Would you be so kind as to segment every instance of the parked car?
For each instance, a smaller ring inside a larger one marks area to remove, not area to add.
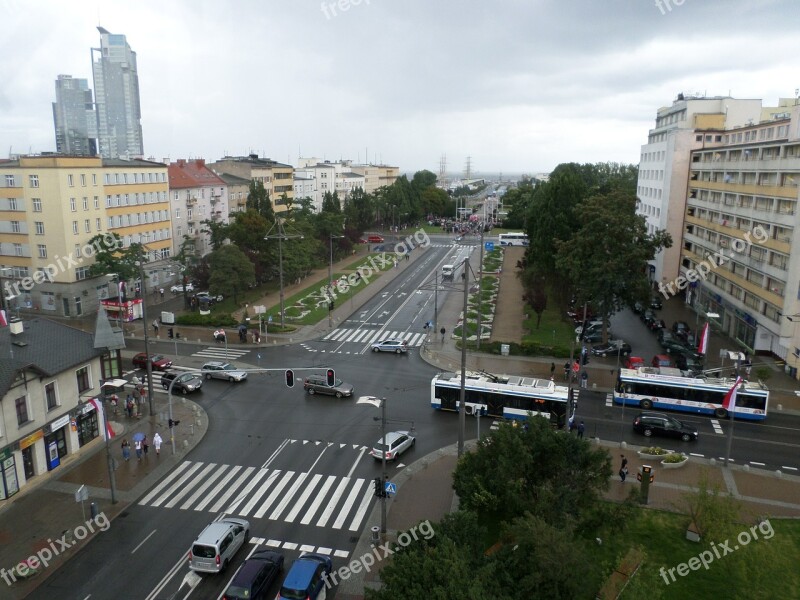
[[[618,355],[627,356],[631,353],[631,345],[622,340],[609,340],[607,343],[594,345],[592,348],[592,354],[601,357]]]
[[[182,284],[178,284],[171,286],[170,291],[173,293],[194,292],[194,287],[192,283],[188,283],[184,285]]]
[[[597,330],[592,330],[586,333],[585,335],[579,336],[577,341],[584,341],[591,344],[602,342],[603,338],[603,333],[601,328]],[[612,335],[612,332],[609,329],[608,334],[610,339]]]
[[[163,374],[161,380],[162,387],[167,391],[171,384],[173,392],[179,392],[185,395],[198,390],[203,386],[203,380],[196,372],[189,372],[179,373],[168,371]]]
[[[246,371],[238,370],[233,364],[220,361],[211,361],[204,364],[202,368],[206,379],[221,379],[233,382],[239,382],[247,379],[248,374]]]
[[[645,362],[643,358],[636,356],[629,356],[625,362],[625,368],[630,369],[637,369],[645,366]]]
[[[160,354],[150,354],[150,360],[152,364],[152,370],[165,371],[172,367],[173,361]],[[133,356],[132,363],[135,368],[147,369],[147,355],[144,353],[140,353]]]
[[[672,326],[672,332],[677,335],[685,335],[691,331],[689,325],[684,321],[675,321]]]
[[[581,335],[585,327],[587,334],[595,330],[602,329],[603,324],[603,320],[589,320],[584,324],[578,325],[575,329],[576,335]]]
[[[218,573],[224,571],[237,551],[248,541],[250,528],[248,521],[243,519],[228,517],[212,523],[207,526],[193,543],[189,553],[189,568],[194,571],[213,573]]]
[[[654,356],[651,361],[651,366],[659,368],[662,367],[674,367],[671,359],[668,355],[660,354]]]
[[[666,322],[662,319],[656,319],[651,322],[647,324],[648,328],[652,331],[657,332],[661,330],[666,328]]]
[[[212,295],[206,291],[202,291],[195,294],[195,298],[199,301],[207,301],[211,304],[222,302],[224,298],[222,295]]]
[[[306,392],[310,395],[317,393],[332,395],[339,398],[352,396],[354,389],[354,385],[345,383],[341,379],[336,379],[333,386],[327,385],[326,375],[311,375],[304,380],[303,386]]]
[[[361,238],[359,238],[358,241],[359,244],[366,244],[368,243],[367,239]]]
[[[379,460],[383,459],[385,453],[386,460],[396,460],[405,451],[415,445],[415,437],[411,436],[408,431],[387,432],[385,438],[380,438],[369,453],[375,458]]]
[[[662,309],[663,307],[662,299],[658,296],[653,296],[650,301],[650,305],[649,305],[651,309],[658,310]]]
[[[659,344],[662,344],[666,341],[675,341],[676,339],[672,333],[665,328],[658,330],[657,337]]]
[[[661,346],[667,354],[679,354],[689,350],[683,342],[677,339],[672,338],[663,340],[661,343]]]
[[[703,361],[693,354],[685,353],[680,353],[674,357],[675,366],[683,371],[700,372],[704,369]]]
[[[637,432],[649,437],[654,435],[681,439],[684,441],[696,441],[698,437],[698,433],[697,429],[667,414],[655,412],[642,412],[633,420],[633,429]]]
[[[399,354],[408,352],[408,346],[406,340],[392,339],[387,339],[373,343],[371,347],[373,352],[391,352]]]
[[[654,311],[650,309],[646,309],[640,316],[645,325],[649,326],[653,321],[657,320],[657,316]]]
[[[369,235],[367,239],[369,243],[382,243],[384,242],[384,238],[378,235]]]
[[[640,314],[645,310],[644,305],[640,302],[636,301],[638,302],[635,302],[632,308],[634,314]]]
[[[294,561],[287,574],[275,600],[321,600],[325,598],[326,583],[328,583],[328,577],[332,570],[332,559],[327,555],[312,553],[304,553]]]
[[[243,563],[234,576],[224,594],[221,600],[257,600],[266,599],[266,594],[271,586],[283,569],[284,561],[283,555],[269,550],[255,552]]]

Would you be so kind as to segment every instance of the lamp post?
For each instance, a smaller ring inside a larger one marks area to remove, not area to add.
[[[329,267],[329,281],[328,292],[331,296],[333,292],[332,278],[333,242],[334,239],[340,239],[345,236],[330,234],[329,235],[330,254]],[[333,329],[332,308],[332,300],[330,296],[328,299],[328,320],[329,328]]]
[[[146,369],[148,389],[149,407],[150,417],[154,416],[154,392],[153,383],[152,362],[149,347],[149,338],[148,333],[149,323],[147,314],[146,301],[147,296],[145,275],[144,270],[144,256],[140,256],[138,263],[139,271],[141,282],[142,316],[144,323],[144,341],[146,360]]]
[[[283,228],[283,222],[280,217],[276,217],[276,222],[270,230],[277,228],[277,233],[271,235],[268,233],[264,239],[267,240],[277,239],[279,243],[279,273],[280,295],[280,317],[281,329],[283,329],[285,324],[284,309],[284,293],[283,272],[282,249],[282,241],[292,239],[303,239],[303,236],[297,234],[287,235]]]

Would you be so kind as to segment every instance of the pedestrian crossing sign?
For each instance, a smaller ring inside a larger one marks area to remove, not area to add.
[[[396,494],[396,485],[395,483],[386,481],[388,482],[385,482],[385,492],[388,494]]]

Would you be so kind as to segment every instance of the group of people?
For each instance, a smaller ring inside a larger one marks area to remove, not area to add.
[[[583,419],[578,423],[575,417],[575,413],[569,418],[568,423],[568,428],[570,435],[573,431],[577,430],[577,436],[580,440],[584,437],[585,429],[585,425]]]
[[[149,445],[146,434],[140,438],[134,440],[134,449],[138,462],[148,455]],[[121,447],[123,457],[125,461],[129,461],[131,454],[131,445],[126,438],[122,440]],[[160,456],[160,450],[163,442],[162,438],[158,432],[156,432],[153,437],[153,445],[157,456]]]

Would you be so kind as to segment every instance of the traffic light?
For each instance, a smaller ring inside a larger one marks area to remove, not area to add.
[[[374,495],[377,497],[381,497],[382,488],[381,485],[381,478],[374,478],[373,482],[374,486]]]
[[[326,372],[326,381],[328,386],[334,386],[335,384],[335,373],[333,369],[328,369]]]
[[[178,420],[169,419],[168,421],[168,425],[170,429],[179,425],[180,421]]]
[[[294,375],[293,370],[289,369],[288,368],[285,372],[286,382],[287,387],[291,387],[290,388],[294,386]]]

